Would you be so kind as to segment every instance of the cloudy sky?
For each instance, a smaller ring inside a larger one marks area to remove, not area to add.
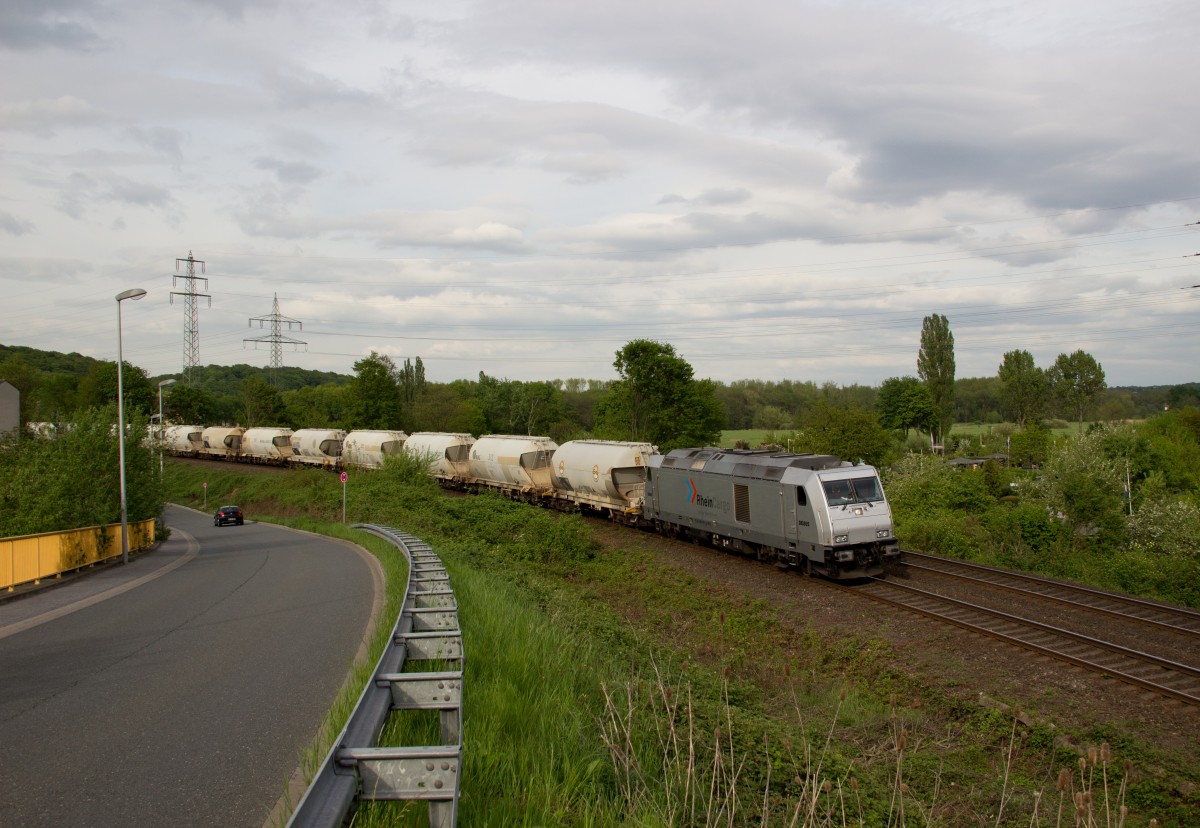
[[[200,364],[269,363],[269,349],[243,340],[271,334],[249,320],[270,315],[277,294],[281,313],[304,324],[283,333],[308,344],[284,349],[284,364],[344,372],[369,351],[423,359],[429,378],[614,378],[613,352],[635,337],[670,342],[701,377],[877,384],[890,376],[915,375],[922,317],[946,314],[956,339],[958,376],[993,376],[1006,350],[1029,349],[1042,367],[1080,347],[1101,361],[1111,386],[1200,382],[1200,250],[1200,95],[1197,91],[1200,5],[1190,0],[862,0],[739,0],[392,2],[385,0],[5,0],[0,18],[0,342],[116,359],[116,293],[140,286],[149,296],[122,304],[125,358],[158,376],[184,367],[184,305],[175,261],[190,254],[206,263],[199,312]]]

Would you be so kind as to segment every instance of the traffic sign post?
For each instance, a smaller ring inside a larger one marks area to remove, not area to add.
[[[340,475],[340,479],[343,485],[343,525],[346,526],[346,486],[348,479],[348,472],[342,471]]]
[[[204,507],[207,511],[207,483],[205,480],[202,484],[204,497]]]

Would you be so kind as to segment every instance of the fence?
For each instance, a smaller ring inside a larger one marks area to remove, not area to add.
[[[456,603],[444,566],[429,545],[411,535],[386,527],[356,523],[355,527],[385,538],[401,550],[409,562],[409,581],[394,632],[346,725],[288,823],[290,828],[339,828],[360,800],[418,800],[428,802],[430,828],[452,828],[456,825],[462,751],[462,671],[464,656]],[[438,711],[439,721],[438,745],[383,747],[374,745],[391,711]],[[403,672],[406,662],[450,663],[453,669],[430,672]]]
[[[0,539],[0,588],[12,591],[15,586],[28,583],[38,583],[42,579],[68,572],[122,555],[120,534],[122,525],[117,524]],[[154,540],[155,519],[127,523],[130,551],[149,548]]]

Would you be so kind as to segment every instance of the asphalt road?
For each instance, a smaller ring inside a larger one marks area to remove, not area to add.
[[[0,826],[261,826],[271,813],[344,681],[368,626],[379,575],[363,554],[344,544],[259,523],[214,528],[211,516],[169,506],[166,521],[177,531],[158,550],[132,561],[19,600],[0,603]]]

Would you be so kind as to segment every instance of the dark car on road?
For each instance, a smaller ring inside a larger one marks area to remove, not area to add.
[[[214,516],[214,526],[221,526],[230,523],[238,525],[242,525],[244,521],[243,513],[240,507],[233,505],[227,505],[219,508]]]

